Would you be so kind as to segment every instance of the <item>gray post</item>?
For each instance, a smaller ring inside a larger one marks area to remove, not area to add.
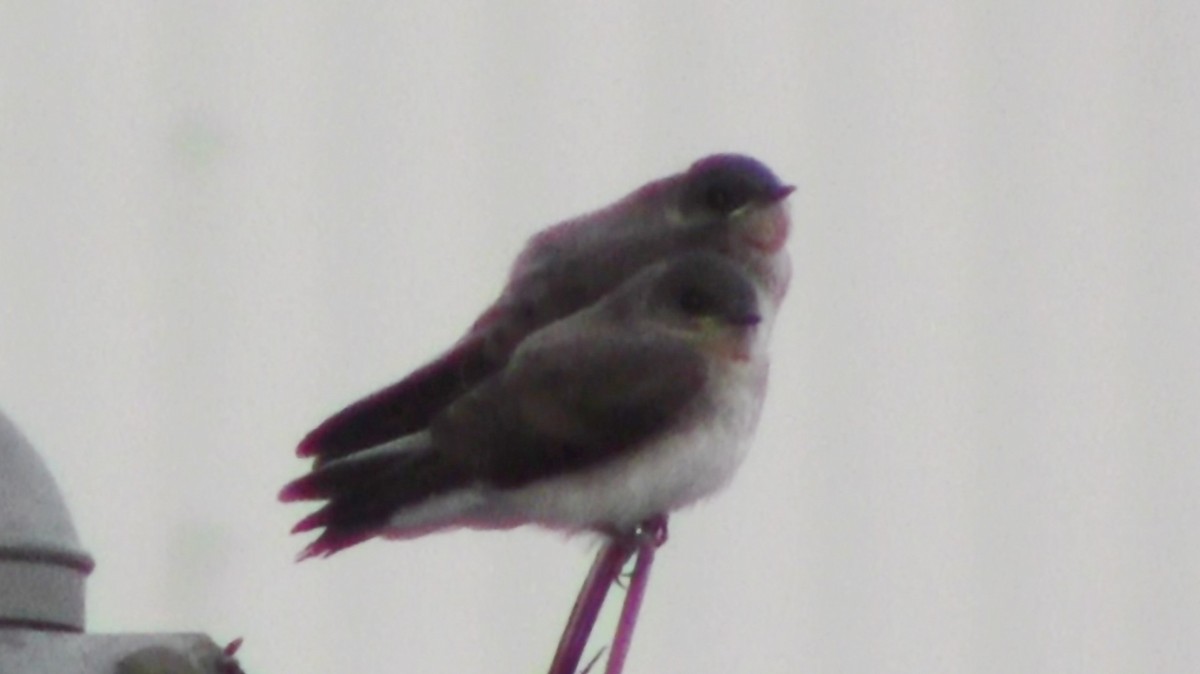
[[[232,674],[240,671],[235,661],[210,639],[202,634],[85,634],[85,582],[95,563],[80,545],[70,514],[56,483],[36,451],[2,412],[0,412],[0,674]]]

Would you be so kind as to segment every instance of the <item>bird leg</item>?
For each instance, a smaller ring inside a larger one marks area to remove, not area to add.
[[[635,535],[637,558],[619,620],[606,667],[606,674],[621,674],[631,643],[657,548],[666,542],[668,534],[666,515],[658,515],[640,525]]]
[[[580,591],[559,643],[549,674],[575,674],[577,668],[609,589],[619,577],[626,562],[637,552],[638,557],[624,604],[613,647],[606,670],[610,674],[619,674],[629,647],[655,550],[667,540],[667,517],[659,515],[646,520],[631,533],[627,532],[611,536],[602,546]],[[614,669],[614,657],[618,661]]]
[[[626,539],[610,538],[603,544],[581,589],[559,643],[549,674],[575,674],[577,668],[601,608],[612,584],[635,549]]]
[[[668,517],[665,515],[658,515],[648,519],[640,524],[635,534],[640,544],[646,537],[656,550],[668,541]]]

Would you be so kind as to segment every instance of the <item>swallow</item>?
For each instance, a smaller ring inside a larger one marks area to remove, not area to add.
[[[557,224],[533,236],[515,261],[499,298],[476,320],[464,336],[444,354],[394,384],[346,407],[311,431],[298,445],[297,454],[320,464],[407,437],[425,429],[450,406],[504,368],[525,339],[547,325],[590,306],[647,267],[690,251],[710,251],[734,261],[764,293],[762,332],[767,332],[790,283],[791,263],[784,247],[791,229],[785,199],[793,190],[758,160],[742,155],[718,154],[697,161],[684,172],[653,181],[603,209]]]
[[[744,457],[765,396],[769,364],[763,318],[772,301],[769,292],[742,263],[714,251],[693,251],[651,264],[592,305],[534,331],[519,344],[503,365],[438,412],[423,429],[316,465],[311,472],[283,487],[282,501],[317,500],[325,503],[295,526],[293,532],[321,531],[300,557],[326,556],[371,538],[406,539],[452,528],[503,529],[530,524],[567,532],[593,531],[616,537],[629,534],[644,522],[705,498],[727,484]]]

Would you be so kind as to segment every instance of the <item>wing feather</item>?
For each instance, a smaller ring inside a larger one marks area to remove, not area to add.
[[[704,387],[706,367],[703,355],[686,340],[657,333],[640,334],[636,331],[612,329],[603,334],[586,334],[586,351],[579,348],[581,337],[576,331],[537,340],[520,348],[505,371],[449,408],[431,427],[435,445],[453,461],[471,465],[471,472],[496,487],[512,488],[569,471],[587,468],[643,447],[655,437],[682,422],[688,406]]]

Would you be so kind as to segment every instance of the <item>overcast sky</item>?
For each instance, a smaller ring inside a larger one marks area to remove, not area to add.
[[[0,406],[43,453],[71,504],[82,541],[99,563],[88,584],[91,631],[206,631],[221,643],[242,635],[247,672],[538,672],[546,666],[595,546],[541,531],[447,534],[405,543],[368,543],[327,560],[292,564],[304,540],[286,533],[305,508],[276,503],[277,488],[306,468],[292,453],[303,433],[346,403],[400,377],[452,343],[498,291],[509,263],[529,235],[719,150],[754,154],[792,184],[794,281],[774,335],[772,387],[751,456],[727,493],[673,518],[671,539],[658,558],[627,672],[1200,672],[1200,188],[1200,12],[1194,2],[778,2],[293,3],[276,5],[220,2],[0,3]]]

